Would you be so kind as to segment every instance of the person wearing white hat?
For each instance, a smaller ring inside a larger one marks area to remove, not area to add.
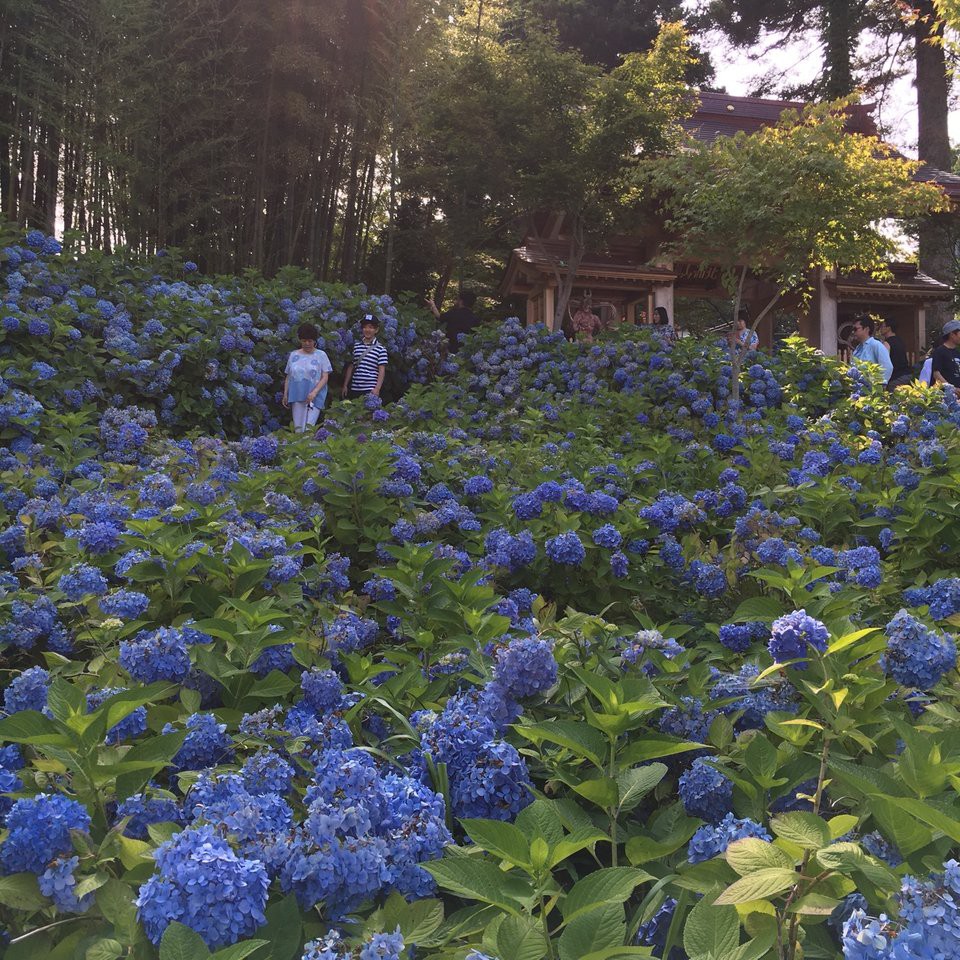
[[[953,319],[947,322],[944,326],[942,331],[943,337],[941,345],[935,348],[932,355],[931,374],[931,385],[939,385],[950,384],[960,390],[960,329],[960,320]]]

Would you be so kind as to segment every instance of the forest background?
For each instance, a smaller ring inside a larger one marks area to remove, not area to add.
[[[440,297],[461,283],[492,292],[507,252],[523,235],[524,220],[538,204],[560,208],[584,158],[560,139],[580,95],[632,53],[650,54],[664,22],[683,24],[690,46],[667,51],[692,86],[718,88],[708,44],[718,34],[745,50],[767,42],[814,41],[820,60],[812,82],[798,84],[785,75],[762,78],[753,92],[812,100],[831,99],[859,92],[868,102],[883,97],[899,77],[912,76],[917,84],[917,156],[943,170],[956,165],[948,134],[952,54],[932,0],[907,4],[890,0],[709,0],[678,4],[641,0],[236,0],[0,0],[0,219],[65,235],[75,248],[128,249],[141,256],[174,246],[190,252],[207,273],[234,273],[251,267],[269,275],[288,265],[304,267],[323,280],[364,281],[372,289]],[[952,283],[957,275],[956,244],[947,224],[931,220],[918,230],[921,264],[931,274]]]

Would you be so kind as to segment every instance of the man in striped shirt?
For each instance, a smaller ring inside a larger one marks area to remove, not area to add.
[[[388,357],[386,348],[376,339],[380,324],[378,319],[371,315],[366,315],[361,325],[362,341],[354,344],[352,361],[346,369],[342,391],[342,397],[356,398],[371,395],[379,397],[384,381]]]

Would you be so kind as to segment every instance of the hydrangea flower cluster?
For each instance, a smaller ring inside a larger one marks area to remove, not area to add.
[[[957,655],[956,642],[948,635],[931,631],[905,610],[901,610],[886,626],[888,641],[884,662],[887,672],[902,685],[926,691],[932,689],[948,671],[956,667]]]
[[[212,950],[250,936],[266,921],[265,910],[269,882],[265,868],[259,861],[239,858],[227,841],[208,826],[200,826],[179,833],[158,848],[155,854],[157,873],[141,886],[137,899],[138,915],[150,940],[157,945],[169,924],[174,921],[185,924],[197,932]]]

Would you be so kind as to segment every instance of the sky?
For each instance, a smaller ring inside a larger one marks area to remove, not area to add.
[[[748,95],[753,92],[757,80],[776,70],[788,82],[808,82],[816,76],[820,68],[821,56],[817,38],[813,35],[773,50],[768,49],[777,37],[769,36],[755,48],[748,50],[734,50],[719,33],[713,32],[706,36],[703,47],[711,52],[716,72],[715,83],[734,95]],[[877,105],[877,115],[881,125],[889,129],[888,139],[907,155],[916,156],[916,96],[912,78],[906,76],[894,82],[885,99]],[[960,136],[960,104],[955,103],[951,113],[951,136],[954,144]],[[861,42],[865,45],[874,41],[865,35]]]

